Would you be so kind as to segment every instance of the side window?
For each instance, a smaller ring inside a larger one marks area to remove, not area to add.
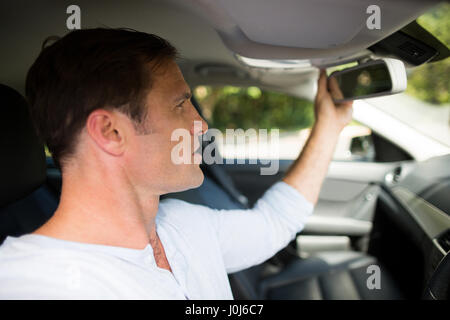
[[[244,87],[224,86],[220,87],[206,86],[199,86],[194,89],[194,95],[202,109],[203,115],[208,122],[210,127],[218,129],[225,135],[227,129],[241,129],[245,130],[252,129],[267,129],[268,133],[272,129],[279,129],[278,148],[278,160],[292,160],[297,158],[310,133],[311,128],[315,120],[313,102],[276,92],[266,91],[256,87]],[[355,161],[374,161],[375,153],[370,129],[354,121],[341,131],[342,132],[335,150],[334,160]],[[263,158],[264,154],[261,149],[251,145],[254,141],[246,141],[245,154],[242,148],[228,147],[225,139],[217,141],[218,150],[224,159],[254,159]],[[271,158],[269,154],[265,159]]]

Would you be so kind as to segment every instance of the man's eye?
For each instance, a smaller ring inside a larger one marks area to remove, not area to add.
[[[182,102],[176,106],[177,108],[182,107],[185,101]]]

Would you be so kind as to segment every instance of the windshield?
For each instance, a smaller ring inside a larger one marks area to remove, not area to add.
[[[436,140],[445,145],[450,147],[450,82],[449,78],[450,70],[450,58],[445,60],[427,64],[407,70],[408,76],[408,86],[405,93],[384,97],[368,99],[367,102],[381,110],[400,120],[409,126],[422,133]],[[417,22],[434,35],[441,41],[448,46],[450,43],[450,3],[443,3],[425,14],[418,18]]]

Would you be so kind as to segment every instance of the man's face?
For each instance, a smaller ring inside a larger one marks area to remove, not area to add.
[[[198,160],[194,161],[194,151],[200,147],[199,136],[208,130],[207,124],[200,116],[190,101],[191,92],[178,66],[173,60],[158,68],[154,77],[153,85],[146,99],[148,111],[144,126],[146,130],[146,134],[140,134],[136,131],[134,135],[127,141],[126,162],[126,169],[134,186],[145,191],[151,190],[159,194],[180,191],[200,186],[203,181],[203,173],[199,167]],[[189,153],[189,163],[176,164],[173,160],[172,151],[175,146],[180,144],[180,141],[171,141],[172,133],[177,129],[184,129],[188,133],[190,149],[182,150]],[[200,121],[201,126],[194,126],[194,121]]]

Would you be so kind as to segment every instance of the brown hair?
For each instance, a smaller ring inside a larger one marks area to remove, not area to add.
[[[177,50],[167,41],[155,35],[128,29],[112,29],[98,28],[72,31],[49,46],[45,47],[29,70],[26,81],[26,95],[30,105],[32,119],[40,137],[47,145],[55,161],[58,165],[74,151],[76,140],[90,113],[98,108],[115,108],[128,115],[139,128],[146,116],[146,107],[143,99],[151,88],[153,81],[153,73],[160,64],[177,57]]]

